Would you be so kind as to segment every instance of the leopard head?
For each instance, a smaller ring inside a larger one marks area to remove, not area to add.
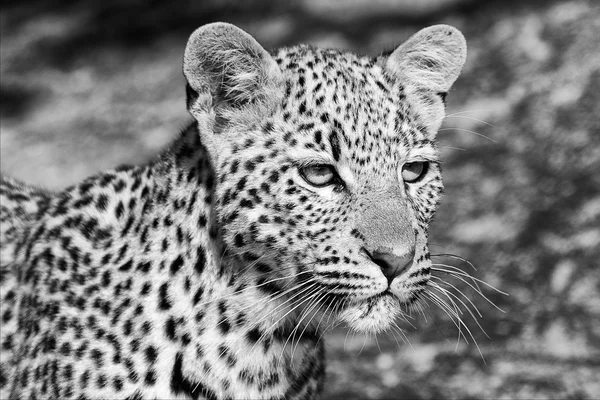
[[[249,34],[229,24],[218,23],[201,27],[191,35],[184,55],[184,71],[187,81],[188,109],[197,122],[201,140],[208,150],[217,178],[214,205],[227,255],[245,279],[264,290],[266,298],[288,299],[289,319],[316,321],[315,315],[333,314],[358,331],[375,332],[389,328],[404,309],[418,298],[429,278],[431,265],[428,246],[428,227],[439,202],[443,188],[435,138],[444,115],[444,97],[458,76],[466,58],[466,43],[460,31],[442,24],[421,30],[392,52],[375,58],[358,56],[353,53],[299,46],[267,52]]]

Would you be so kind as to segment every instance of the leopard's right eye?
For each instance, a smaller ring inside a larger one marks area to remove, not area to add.
[[[337,175],[333,166],[324,164],[319,164],[317,165],[312,165],[303,167],[299,170],[302,177],[310,184],[317,187],[321,187],[329,185],[335,183]]]

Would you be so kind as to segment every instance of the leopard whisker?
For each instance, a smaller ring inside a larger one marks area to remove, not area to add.
[[[448,253],[441,253],[439,254],[431,254],[429,255],[433,258],[442,258],[447,257],[459,260],[465,263],[471,267],[474,271],[477,271],[477,269],[474,265],[474,264],[462,257],[454,254]]]
[[[295,286],[291,288],[280,294],[278,294],[276,298],[271,298],[263,305],[265,306],[277,298],[288,293],[296,290],[305,285],[310,284],[309,286],[294,294],[290,297],[274,308],[271,312],[273,312],[282,307],[287,305],[287,303],[293,302],[298,297],[305,292],[310,290],[312,288],[318,286],[315,278],[313,278]],[[265,319],[262,319],[257,322],[258,325]],[[264,317],[268,319],[268,316]]]
[[[283,320],[292,312],[294,311],[304,303],[312,299],[316,292],[315,293],[311,293],[306,296],[302,301],[292,307],[287,313],[272,324],[269,328],[265,330],[254,344],[250,350],[252,353],[257,344],[261,342],[270,334],[271,330],[275,327]],[[256,324],[260,324],[260,323],[265,320],[264,318]],[[314,287],[310,286],[309,289]]]
[[[432,266],[433,269],[447,273],[453,276],[461,275],[468,279],[472,282],[475,287],[473,287],[474,290],[482,294],[482,291],[476,278],[469,273],[457,267],[446,264],[438,263],[433,263]],[[444,270],[440,269],[436,269],[435,267],[444,267]]]
[[[426,315],[425,317],[425,313],[427,314],[439,333],[442,335],[447,342],[451,343],[450,341],[437,323],[436,320],[429,311],[431,305],[430,303],[425,300],[427,300],[431,301],[434,305],[437,305],[429,298],[424,298],[422,297],[417,300],[420,306],[423,313],[424,318],[427,319]]]
[[[293,338],[295,338],[295,334],[300,328],[302,321],[307,317],[314,307],[318,305],[319,298],[323,297],[325,295],[322,293],[317,293],[317,296],[313,296],[309,305],[305,306],[299,318],[295,323],[295,326],[288,336],[288,338],[284,344],[282,352],[284,350],[291,337],[293,346]],[[293,359],[293,352],[292,357]]]
[[[472,130],[462,128],[454,127],[449,127],[445,128],[441,128],[438,132],[445,131],[461,131],[468,132],[486,139],[494,143],[494,144],[498,144],[499,143],[495,140],[487,136]]]
[[[468,110],[458,111],[451,114],[449,114],[445,117],[447,117],[451,115],[455,115],[466,114],[472,112],[482,113],[483,112],[490,112],[495,110],[487,109],[480,109],[478,110]]]
[[[331,323],[329,322],[334,313],[340,309],[342,309],[346,306],[347,299],[344,299],[341,304],[335,304],[332,306],[328,305],[328,309],[330,310],[330,314],[327,318],[326,325],[322,332],[317,341],[318,344],[322,338],[327,331],[331,329],[333,329],[341,323],[341,321],[334,319]]]
[[[473,280],[478,281],[494,290],[498,293],[503,295],[508,296],[508,294],[483,281],[473,277],[459,270],[457,271],[447,270],[442,268],[438,268],[432,267],[432,271],[433,270],[445,273],[456,279],[460,280],[470,287],[480,296],[500,312],[505,313],[505,311],[498,306],[484,294],[479,287],[473,285],[462,277],[466,277]],[[439,265],[438,263],[433,265]]]
[[[476,305],[471,301],[468,296],[467,296],[459,289],[454,285],[449,282],[446,281],[440,277],[436,276],[432,276],[432,278],[438,280],[439,282],[447,285],[463,296],[473,308],[477,313],[480,318],[482,318],[483,317]]]
[[[390,331],[391,335],[394,339],[398,346],[398,348],[400,348],[402,347],[399,342],[396,336],[395,332],[398,332],[398,328],[396,327],[392,327],[392,330]],[[402,337],[401,338],[401,340],[404,342],[402,343],[406,343]]]
[[[334,312],[330,309],[329,305],[325,304],[325,309],[322,313],[320,320],[315,329],[315,330],[318,334],[320,331],[319,329],[323,320],[329,311],[330,312]],[[327,330],[328,327],[329,326],[325,325],[318,338],[317,337],[317,344],[323,335]]]
[[[325,305],[325,309],[323,312],[318,324],[317,325],[315,329],[316,329],[316,332],[319,332],[319,328],[321,325],[325,316],[326,316],[328,311],[332,311],[331,312],[329,319],[333,313],[334,309],[334,307],[330,307],[330,304],[328,303],[324,303]],[[327,324],[323,330],[325,331],[327,330]]]
[[[306,323],[304,328],[300,334],[295,346],[293,347],[291,359],[292,361],[296,350],[306,330],[312,321],[314,317],[320,310],[323,306],[323,303],[319,302],[326,297],[327,293],[322,293],[321,296],[314,301],[314,304],[305,314],[299,322],[298,320],[297,327],[301,326],[302,321],[308,314],[314,310],[314,307],[318,306],[316,311],[312,315],[308,322]],[[293,343],[293,338],[292,341]]]
[[[452,146],[440,145],[439,148],[444,148],[454,150],[462,151],[466,151],[466,149]]]
[[[369,334],[367,333],[368,334],[363,334],[363,344],[361,348],[358,353],[358,355],[360,355],[366,346],[367,339],[369,338]]]
[[[299,297],[302,301],[297,304],[282,317],[279,319],[266,330],[266,332],[270,332],[277,324],[283,320],[294,310],[300,305],[305,303],[311,297],[304,298],[300,295],[307,295],[304,293],[309,292],[308,296],[313,296],[320,288],[318,284],[314,281],[310,281],[311,285],[301,290],[300,292],[296,293],[291,297],[274,308],[271,313],[283,306],[290,305],[286,303],[294,304],[292,303],[298,299]],[[270,316],[268,315],[256,323],[259,324],[264,320]],[[310,293],[311,289],[315,291],[314,293]]]
[[[473,334],[469,328],[458,314],[455,314],[456,318],[458,323],[459,321],[459,326],[463,326],[473,341],[482,359],[485,364],[485,359],[479,346]],[[456,304],[450,295],[448,291],[438,285],[434,283],[433,285],[427,285],[440,291],[454,306],[458,308]],[[468,343],[466,336],[465,337],[464,332],[462,335],[466,343]],[[474,318],[481,330],[482,329],[476,319]],[[430,295],[433,295],[433,293],[429,292]],[[443,300],[442,303],[447,304],[443,302]],[[460,338],[460,331],[459,336]]]
[[[457,348],[460,342],[461,335],[467,344],[469,342],[462,332],[461,325],[454,320],[460,318],[454,315],[454,311],[450,309],[448,305],[440,298],[432,293],[427,293],[427,296],[432,303],[437,306],[445,312],[449,316],[452,323],[457,327],[458,331],[458,336],[456,344]],[[436,323],[437,330],[441,333],[448,342],[450,341]]]
[[[474,283],[480,283],[493,290],[500,294],[504,295],[509,296],[509,294],[478,278],[474,277],[466,272],[456,267],[450,265],[444,264],[440,264],[434,263],[431,267],[446,267],[444,268],[435,268],[436,270],[447,273],[451,275],[459,275],[469,279]],[[477,291],[481,292],[481,290],[477,284]]]
[[[461,333],[464,338],[465,338],[465,342],[468,343],[468,341],[464,335],[462,331],[462,325],[464,324],[461,317],[463,314],[462,310],[458,306],[454,300],[441,290],[435,284],[431,284],[432,287],[439,290],[449,301],[449,304],[441,299],[443,304],[447,305],[448,309],[452,308],[453,312],[452,314],[456,317],[458,331],[457,350],[460,340]]]
[[[274,297],[269,297],[265,303],[262,305],[264,306],[268,305],[271,302],[279,298],[292,291],[296,290],[306,284],[312,281],[309,280],[290,288],[285,291],[278,294]],[[251,308],[256,306],[255,304],[251,303],[244,307],[240,308],[240,311],[244,311]],[[218,326],[223,323],[227,321],[227,319],[224,319],[216,324],[216,326]],[[258,286],[253,286],[255,287],[251,287],[249,288],[254,288]],[[274,309],[275,311],[279,306]],[[286,302],[282,303],[283,304]]]
[[[476,317],[473,313],[470,307],[466,304],[457,296],[448,290],[444,288],[439,285],[435,284],[436,288],[446,294],[451,296],[461,303],[471,316],[480,329],[489,340],[489,337],[483,328],[478,321]],[[481,314],[477,308],[466,295],[459,290],[454,286],[450,284],[458,292],[463,295],[476,311],[480,318],[483,318]]]
[[[450,319],[452,323],[456,326],[459,331],[459,337],[461,333],[461,329],[460,324],[456,320],[460,320],[460,316],[441,298],[436,294],[429,291],[429,292],[424,293],[429,299],[431,301],[446,313]],[[464,340],[468,343],[466,336]]]
[[[302,271],[297,273],[286,276],[275,278],[257,285],[252,285],[245,288],[239,291],[233,292],[221,297],[216,298],[212,298],[204,302],[197,304],[196,307],[200,307],[208,305],[218,301],[225,300],[236,296],[244,292],[278,281],[282,280],[291,279],[295,277],[299,276],[304,273],[308,273],[311,271]]]
[[[375,334],[373,336],[378,349],[381,355],[382,351],[380,345],[378,341],[378,336],[379,335]]]
[[[486,121],[477,118],[461,115],[451,114],[449,115],[448,115],[444,118],[460,118],[474,121],[479,122],[486,125],[491,127],[496,128],[496,126]]]
[[[412,313],[414,309],[415,314],[421,314],[425,320],[426,324],[427,322],[427,318],[425,314],[425,311],[422,304],[421,303],[420,299],[416,299],[418,300],[408,306],[409,313]]]
[[[408,319],[414,319],[413,317],[403,311],[400,311],[400,315],[397,317],[401,318],[401,320],[405,322],[411,327],[416,330],[416,326]]]
[[[261,335],[261,338],[274,327],[276,326],[291,313],[297,309],[303,304],[307,302],[312,302],[319,294],[319,288],[316,284],[316,290],[312,293],[308,294],[305,298],[297,304],[279,319],[267,329],[263,335]],[[280,363],[283,359],[283,355],[284,351],[289,339],[289,335],[287,340],[282,348],[282,352],[280,358]]]
[[[347,351],[347,343],[348,337],[352,332],[353,336],[352,338],[354,338],[355,332],[349,329],[348,328],[346,335],[345,334],[344,345],[344,351]]]
[[[340,303],[336,304],[333,308],[333,310],[338,311],[345,309],[349,301],[347,298],[343,300],[341,304]],[[336,319],[334,318],[331,323],[331,328],[329,329],[332,329],[342,324],[342,322],[340,319]],[[333,315],[333,311],[330,316],[331,318]],[[328,318],[328,322],[329,324],[329,320]]]
[[[398,325],[394,320],[393,324],[392,329],[399,333],[401,335],[401,339],[404,343],[408,343],[411,348],[413,347],[404,330],[398,326]],[[395,335],[393,335],[393,336],[397,343],[397,341]],[[399,343],[398,344],[400,347]]]
[[[266,315],[262,316],[258,321],[254,322],[251,326],[259,326],[265,321],[270,318],[273,312],[283,307],[287,307],[295,302],[298,298],[302,298],[302,296],[305,292],[309,292],[317,285],[313,280],[309,280],[301,284],[289,289],[288,291],[296,290],[301,287],[305,285],[309,284],[309,286],[304,288],[296,293],[292,296],[284,301],[280,304],[275,307],[271,312]],[[270,327],[269,330],[265,331],[259,340],[260,341],[263,337],[267,335],[272,327]],[[264,305],[265,307],[271,300],[275,300],[273,299],[267,301]],[[285,316],[276,322],[275,325],[281,321]]]
[[[337,307],[341,304],[330,302],[325,302],[325,308],[319,321],[315,329],[318,333],[321,325],[328,312],[330,316],[328,316],[321,334],[319,340],[323,335],[326,332],[330,329],[333,329],[336,325],[335,319],[330,323],[331,318],[338,310],[344,307]],[[335,289],[340,285],[336,285]],[[344,302],[345,304],[345,299]]]

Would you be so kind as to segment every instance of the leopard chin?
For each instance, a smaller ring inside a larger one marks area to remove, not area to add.
[[[369,298],[360,302],[349,305],[339,316],[340,320],[346,323],[349,328],[360,333],[372,333],[377,334],[385,331],[392,327],[396,319],[402,313],[401,304],[398,298],[389,292],[385,292]]]

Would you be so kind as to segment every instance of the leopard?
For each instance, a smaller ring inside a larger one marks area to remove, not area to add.
[[[316,399],[325,387],[325,331],[341,323],[350,330],[372,334],[386,332],[423,293],[432,273],[427,231],[442,197],[443,185],[436,135],[444,118],[446,97],[466,61],[466,41],[459,29],[441,24],[422,29],[394,49],[374,57],[302,44],[266,51],[251,35],[231,24],[220,22],[202,26],[190,35],[183,56],[187,109],[193,118],[169,146],[144,165],[125,165],[97,174],[56,193],[3,175],[0,185],[0,220],[1,344],[0,395],[1,399],[44,398],[79,399]]]

